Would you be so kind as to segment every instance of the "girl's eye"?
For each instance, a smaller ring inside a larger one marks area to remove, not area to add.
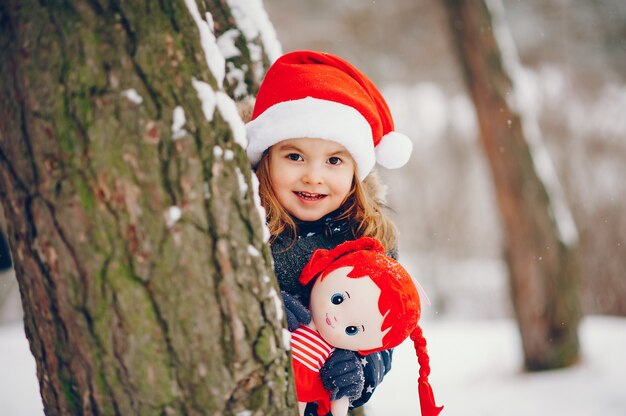
[[[337,305],[341,304],[344,300],[344,296],[341,294],[337,293],[331,296],[331,302],[336,305]]]
[[[342,160],[338,157],[331,157],[328,159],[328,163],[330,163],[332,165],[338,165],[342,163]]]
[[[295,153],[291,153],[287,155],[287,158],[293,161],[300,161],[304,159],[299,154]]]
[[[347,327],[346,327],[345,331],[347,335],[352,336],[356,335],[359,331],[359,329],[355,326],[349,326]]]

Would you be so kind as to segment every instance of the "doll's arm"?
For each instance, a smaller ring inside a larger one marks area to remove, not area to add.
[[[345,416],[347,415],[350,402],[348,397],[343,397],[336,400],[331,401],[331,412],[333,416]]]

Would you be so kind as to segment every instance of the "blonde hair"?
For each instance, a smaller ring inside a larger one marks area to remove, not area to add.
[[[337,220],[348,220],[354,238],[371,237],[379,240],[387,252],[394,252],[397,247],[397,230],[387,215],[388,208],[384,201],[384,197],[381,193],[382,186],[376,174],[371,173],[361,182],[355,172],[351,189],[339,209],[340,213]],[[270,158],[268,149],[264,153],[256,168],[256,172],[259,182],[259,192],[262,206],[266,209],[266,220],[270,233],[270,245],[277,236],[283,233],[287,233],[292,237],[296,237],[296,225],[289,213],[281,206],[276,197],[270,178]]]

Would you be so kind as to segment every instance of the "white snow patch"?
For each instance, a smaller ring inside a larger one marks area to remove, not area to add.
[[[227,0],[236,23],[237,27],[241,29],[244,36],[250,43],[260,35],[263,47],[272,63],[282,55],[282,49],[275,30],[269,18],[261,0]]]
[[[0,410],[3,415],[20,416],[40,416],[44,415],[37,377],[35,360],[29,349],[29,344],[25,336],[23,324],[15,324],[10,326],[0,326]]]
[[[524,416],[530,415],[543,416],[563,415],[574,416],[622,416],[626,407],[626,395],[622,392],[626,381],[626,356],[622,353],[626,347],[626,319],[595,316],[584,318],[580,328],[582,360],[578,365],[559,370],[533,373],[522,372],[522,354],[518,331],[514,319],[480,320],[426,320],[422,325],[430,358],[431,374],[429,378],[437,404],[444,405],[443,416],[486,416],[493,415]],[[392,368],[366,406],[366,413],[371,416],[404,415],[420,415],[417,392],[418,364],[411,341],[406,341],[394,350]]]
[[[291,333],[285,328],[282,329],[283,341],[283,345],[284,349],[288,351],[289,350],[291,349]]]
[[[263,241],[267,243],[269,240],[271,235],[266,223],[266,212],[264,208],[261,203],[261,200],[259,194],[259,183],[258,178],[255,173],[251,178],[253,189],[253,200],[256,207],[261,220],[263,235]]]
[[[503,65],[511,76],[514,90],[509,98],[510,106],[519,113],[523,124],[523,129],[529,145],[535,169],[549,196],[552,213],[560,240],[568,247],[578,242],[578,232],[557,176],[555,168],[542,140],[536,109],[540,107],[538,100],[539,93],[529,73],[521,65],[512,35],[507,25],[503,24],[505,20],[504,9],[501,0],[487,0],[486,4],[494,17],[492,20],[494,33],[502,54]]]
[[[218,86],[222,87],[225,74],[225,60],[221,53],[212,30],[213,20],[210,13],[206,12],[206,20],[203,20],[200,13],[195,0],[185,0],[185,3],[192,17],[198,28],[200,35],[200,42],[204,52],[206,61],[209,68],[216,80]]]
[[[228,59],[242,55],[235,45],[235,40],[240,34],[239,30],[235,29],[230,29],[223,33],[217,40],[217,44],[224,58]]]
[[[240,196],[243,198],[247,194],[248,188],[248,184],[247,184],[244,176],[239,167],[237,165],[236,169],[236,173],[240,192]]]
[[[273,303],[275,308],[277,319],[280,321],[282,321],[284,314],[283,309],[283,305],[282,300],[278,294],[274,287],[272,287],[269,292],[269,296]]]
[[[130,88],[121,92],[121,95],[126,98],[131,102],[134,104],[138,105],[142,103],[143,99],[134,88]]]
[[[182,216],[182,210],[177,206],[171,206],[166,212],[165,216],[166,218],[166,224],[167,228],[171,228],[175,223],[179,221]]]
[[[216,104],[216,95],[212,87],[208,83],[192,78],[192,84],[196,91],[199,99],[201,103],[203,113],[207,121],[212,121],[215,110]]]
[[[181,106],[176,106],[173,112],[172,133],[172,139],[177,140],[183,137],[187,134],[186,130],[182,128],[186,122],[186,118],[184,110]]]
[[[232,131],[235,142],[245,149],[247,145],[246,128],[240,116],[235,103],[232,98],[225,93],[218,90],[217,95],[217,107],[221,115],[230,127]]]
[[[227,62],[227,68],[226,79],[229,84],[237,83],[233,91],[235,98],[244,97],[248,92],[248,87],[245,81],[245,70],[247,70],[247,65],[243,64],[241,68],[237,68],[232,62]]]
[[[253,257],[259,257],[260,255],[260,254],[259,250],[255,247],[251,245],[248,245],[247,249],[249,254]]]

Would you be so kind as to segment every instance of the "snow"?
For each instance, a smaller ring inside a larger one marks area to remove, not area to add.
[[[203,49],[207,65],[215,78],[218,86],[222,87],[225,74],[225,60],[219,48],[215,37],[212,30],[213,20],[210,13],[206,12],[206,20],[203,20],[199,11],[195,0],[185,0],[185,3],[191,15],[199,30],[201,47]]]
[[[524,69],[520,62],[513,37],[508,27],[504,22],[504,8],[500,0],[488,0],[487,5],[493,17],[492,21],[494,33],[502,54],[503,66],[511,77],[514,90],[511,94],[509,102],[513,110],[518,112],[521,117],[522,125],[531,153],[536,172],[548,193],[552,210],[552,214],[561,242],[568,246],[574,246],[577,242],[579,237],[577,228],[567,203],[554,166],[548,152],[543,143],[539,124],[536,104],[541,93],[536,89],[537,84],[528,70]]]
[[[240,168],[237,165],[236,170],[236,174],[238,182],[238,186],[240,191],[240,197],[243,199],[246,195],[248,190],[248,186],[245,180],[245,178]]]
[[[128,100],[134,104],[138,105],[142,103],[143,99],[134,88],[132,88],[122,91],[121,95],[128,99]]]
[[[261,0],[228,0],[227,2],[230,8],[236,23],[237,27],[241,29],[248,43],[249,48],[253,41],[260,35],[263,46],[267,55],[272,63],[282,55],[282,46],[278,40],[276,32],[269,18]],[[260,60],[260,57],[253,57],[254,61]]]
[[[7,326],[0,326],[0,414],[14,416],[28,416],[43,415],[43,409],[39,393],[39,387],[36,375],[36,367],[34,359],[31,355],[22,325],[17,324]]]
[[[219,91],[216,93],[217,107],[221,115],[230,127],[232,131],[235,142],[245,149],[247,145],[246,129],[233,99],[223,92]]]
[[[269,296],[273,303],[275,308],[277,319],[280,321],[282,321],[284,315],[283,310],[283,305],[282,301],[275,288],[273,287],[272,287],[269,292]]]
[[[511,319],[477,320],[447,319],[426,319],[421,323],[428,343],[431,366],[430,381],[438,404],[445,406],[442,416],[561,416],[624,416],[626,407],[626,354],[626,318],[591,316],[583,320],[580,331],[583,358],[578,365],[566,369],[537,373],[521,372],[521,354],[515,322]],[[15,416],[43,416],[34,363],[21,324],[0,327],[0,414]],[[367,416],[389,416],[419,415],[417,388],[418,364],[412,347],[408,342],[395,349],[392,369],[366,406]]]
[[[207,121],[212,121],[216,105],[216,96],[214,91],[208,83],[192,78],[192,84],[196,91],[199,99],[200,100],[203,113]]]
[[[184,110],[181,106],[177,106],[173,111],[172,134],[172,139],[177,140],[183,137],[187,134],[186,130],[182,128],[186,122],[186,118]]]
[[[229,29],[220,36],[217,40],[217,44],[221,53],[226,60],[232,58],[242,55],[235,45],[235,41],[238,37],[240,32],[236,29]]]
[[[255,247],[251,245],[248,245],[247,250],[249,254],[253,257],[259,257],[260,255],[260,254],[259,250]]]
[[[561,416],[616,416],[625,414],[626,356],[623,352],[626,345],[626,319],[594,316],[585,318],[580,329],[583,358],[578,365],[566,369],[537,373],[521,372],[522,359],[518,334],[514,321],[510,319],[484,320],[427,320],[421,324],[428,343],[431,362],[431,375],[429,380],[433,388],[437,404],[445,406],[442,416],[489,416],[493,415],[520,416]],[[388,416],[419,415],[417,388],[418,365],[412,345],[406,342],[395,350],[392,369],[367,405],[365,413],[369,416]]]
[[[182,216],[182,210],[177,206],[172,206],[167,209],[165,216],[166,218],[166,224],[167,228],[171,228],[175,223],[179,221]]]
[[[246,96],[248,93],[248,86],[245,80],[245,70],[247,70],[247,65],[242,63],[241,68],[236,67],[233,62],[227,62],[227,68],[228,68],[226,76],[227,81],[231,84],[235,83],[235,87],[233,91],[234,98],[240,98]]]
[[[262,226],[263,237],[263,241],[267,243],[271,236],[269,229],[266,223],[266,212],[264,208],[261,203],[259,192],[259,183],[258,178],[255,174],[251,175],[251,180],[253,188],[253,200],[259,216]]]

